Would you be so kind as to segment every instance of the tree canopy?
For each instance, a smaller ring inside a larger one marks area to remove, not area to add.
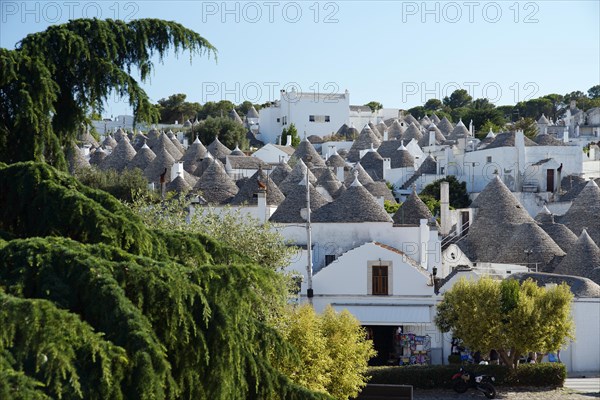
[[[564,283],[553,287],[540,287],[530,279],[520,284],[515,280],[510,279],[499,281],[488,278],[483,278],[477,281],[460,280],[444,296],[443,300],[439,303],[435,323],[442,332],[452,331],[453,335],[461,339],[467,347],[474,351],[489,353],[492,349],[496,349],[504,363],[511,368],[517,368],[519,357],[530,352],[555,352],[567,344],[568,339],[573,339],[573,323],[570,313],[573,296],[568,286]]]
[[[186,101],[185,102],[187,95],[181,93],[177,94],[173,94],[167,98],[160,99],[158,102],[158,108],[160,115],[160,122],[166,124],[175,124],[175,120],[182,125],[187,119],[194,120],[202,108],[202,106],[196,102],[191,103]]]
[[[466,183],[459,181],[454,175],[449,175],[449,176],[435,181],[428,185],[421,191],[420,196],[430,197],[440,202],[440,190],[441,182],[449,182],[449,205],[454,208],[465,208],[469,206],[471,202],[466,187]]]
[[[208,117],[197,126],[199,127],[194,127],[192,133],[198,136],[203,143],[212,143],[217,136],[222,143],[231,150],[238,146],[242,149],[247,149],[249,146],[249,142],[246,136],[247,130],[244,126],[238,123],[226,115],[223,117]],[[194,140],[194,138],[190,138],[190,142]]]
[[[301,140],[298,133],[297,129],[293,123],[287,128],[283,128],[281,135],[281,145],[289,145],[293,147],[297,147],[300,143]],[[287,143],[288,137],[290,134],[291,136],[291,143]]]
[[[41,163],[19,163],[8,166],[0,164],[0,239],[0,334],[0,394],[12,399],[51,398],[76,399],[246,399],[250,398],[323,399],[328,395],[313,392],[291,381],[273,362],[296,358],[295,351],[273,327],[266,323],[267,307],[277,302],[285,304],[286,296],[279,273],[251,262],[250,258],[229,247],[198,233],[150,229],[134,214],[105,192],[86,187],[67,174]],[[268,306],[263,300],[266,295],[272,300]]]
[[[367,106],[372,110],[370,111],[374,113],[376,112],[383,108],[383,107],[382,103],[375,101],[371,101],[368,103],[364,105]]]
[[[216,54],[216,49],[203,37],[175,22],[152,19],[144,19],[125,22],[119,20],[77,19],[64,24],[52,26],[42,32],[31,34],[19,42],[14,50],[0,49],[0,156],[0,160],[9,163],[28,160],[45,161],[64,169],[66,165],[63,148],[74,140],[82,124],[88,123],[90,112],[101,113],[104,102],[113,92],[128,100],[137,121],[156,122],[159,116],[156,108],[138,82],[131,74],[132,68],[139,70],[142,83],[148,78],[153,70],[155,57],[161,62],[169,48],[176,52],[189,51],[191,56],[195,54]]]

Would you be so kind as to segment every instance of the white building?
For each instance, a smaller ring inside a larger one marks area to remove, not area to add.
[[[340,94],[334,93],[323,93],[297,92],[293,90],[289,92],[282,90],[280,94],[280,100],[273,101],[270,106],[261,109],[259,113],[260,117],[260,135],[257,137],[265,143],[277,143],[283,129],[288,128],[291,124],[295,125],[300,137],[315,135],[322,137],[334,134],[343,124],[348,122],[349,116],[349,91]]]

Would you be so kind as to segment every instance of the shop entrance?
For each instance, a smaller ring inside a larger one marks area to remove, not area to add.
[[[373,342],[377,355],[369,361],[369,365],[375,366],[388,365],[399,365],[430,364],[431,356],[431,338],[427,335],[422,336],[409,332],[405,332],[404,326],[365,326],[368,336]]]

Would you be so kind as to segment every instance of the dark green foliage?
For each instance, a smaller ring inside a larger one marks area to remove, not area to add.
[[[227,116],[221,117],[208,117],[206,120],[202,121],[198,128],[194,128],[193,134],[198,136],[203,143],[208,144],[212,143],[217,136],[221,142],[223,144],[230,149],[234,149],[236,145],[243,149],[248,148],[248,140],[246,137],[246,128],[233,120]]]
[[[496,376],[495,386],[523,386],[546,387],[562,387],[566,378],[566,367],[559,363],[544,363],[540,364],[529,364],[521,365],[514,371],[504,366],[490,365],[466,365],[466,369],[475,373],[481,373]],[[371,367],[368,372],[372,377],[369,383],[374,384],[405,384],[412,385],[416,388],[427,389],[452,388],[451,376],[458,371],[459,366],[454,365],[444,366],[417,366]]]
[[[191,103],[186,101],[186,94],[178,93],[180,94],[174,94],[165,99],[165,98],[159,100],[157,106],[160,113],[160,122],[164,124],[173,124],[177,121],[182,124],[189,119],[193,121],[202,108],[200,104],[196,102]]]
[[[0,170],[0,228],[25,239],[0,241],[0,365],[0,394],[9,393],[15,385],[23,385],[25,399],[63,398],[68,399],[264,399],[326,399],[326,395],[316,394],[294,384],[271,364],[272,359],[284,360],[295,356],[291,348],[265,320],[269,306],[276,303],[284,304],[286,298],[281,276],[270,269],[246,262],[247,258],[201,235],[153,231],[148,229],[120,203],[106,193],[87,188],[74,179],[44,164],[20,163]],[[38,215],[38,226],[29,221],[31,213],[20,209],[19,202],[29,203]],[[49,218],[47,208],[61,216]],[[40,235],[72,237],[30,237]],[[125,234],[126,241],[114,232]],[[265,296],[273,300],[265,305]],[[97,233],[108,231],[106,237]]]
[[[81,125],[88,122],[90,110],[101,113],[104,101],[115,91],[121,97],[127,98],[137,120],[153,122],[158,120],[158,111],[139,84],[130,74],[132,69],[139,69],[142,82],[149,77],[154,66],[152,60],[157,55],[161,61],[169,49],[179,52],[188,50],[192,54],[216,53],[214,47],[201,36],[177,23],[155,19],[145,19],[126,22],[117,20],[77,19],[64,24],[52,26],[42,32],[31,34],[18,43],[15,50],[0,49],[0,159],[10,163],[28,160],[45,161],[64,169],[66,165],[63,149],[73,142]]]
[[[298,134],[298,133],[297,129],[293,123],[291,124],[290,124],[289,128],[285,128],[282,130],[281,137],[281,145],[289,145],[293,147],[297,147],[300,144],[301,140]],[[287,144],[288,136],[291,135],[291,143]]]
[[[438,201],[440,200],[440,190],[441,182],[449,182],[449,200],[450,206],[456,209],[468,207],[471,202],[468,195],[465,182],[458,181],[456,177],[452,175],[450,175],[442,179],[437,180],[428,185],[421,191],[420,196],[423,200],[423,197],[428,196]]]
[[[101,170],[94,168],[84,168],[76,171],[75,175],[80,182],[89,187],[106,191],[118,199],[123,201],[132,202],[135,196],[149,193],[148,186],[148,181],[141,170],[137,168],[133,169],[127,169],[121,172],[117,172],[114,170]]]

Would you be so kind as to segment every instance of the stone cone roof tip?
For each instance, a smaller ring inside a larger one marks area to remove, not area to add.
[[[315,212],[311,221],[325,223],[331,222],[340,223],[375,222],[392,222],[391,218],[387,213],[384,208],[379,205],[376,200],[360,182],[356,179],[356,184],[349,187],[336,199],[332,202],[325,205]]]
[[[304,163],[308,162],[309,158],[313,166],[318,167],[324,167],[326,166],[325,162],[315,149],[313,145],[307,139],[303,139],[298,146],[294,152],[292,156],[303,161]]]
[[[526,264],[530,267],[536,266],[539,268],[549,266],[555,257],[562,257],[566,254],[542,228],[536,222],[527,222],[517,226],[513,231],[511,238],[505,242],[498,243],[499,247],[496,258],[496,262],[503,263],[511,263]]]
[[[420,219],[431,219],[433,216],[426,204],[422,201],[416,192],[414,186],[411,194],[407,197],[406,201],[402,203],[400,207],[393,216],[393,223],[405,225],[420,225]]]
[[[316,183],[316,178],[314,175],[307,167],[300,158],[297,163],[291,171],[283,181],[279,183],[279,189],[286,195],[293,190],[293,187],[297,185],[301,181],[306,181],[306,173],[308,173],[308,178],[311,185]]]
[[[301,209],[306,209],[306,186],[303,186],[296,184],[286,196],[284,201],[280,204],[270,218],[269,221],[279,223],[302,223],[306,222],[302,215]],[[309,186],[310,196],[311,217],[318,210],[328,202],[312,185]]]
[[[258,204],[257,194],[260,190],[264,190],[266,194],[266,201],[267,205],[279,205],[284,201],[285,197],[276,185],[261,168],[246,181],[240,188],[238,192],[231,201],[231,205],[238,205],[245,204],[254,205]]]
[[[600,266],[600,249],[592,239],[585,229],[583,229],[581,234],[569,253],[564,258],[554,271],[555,273],[580,276],[585,277],[591,277],[594,270]]]
[[[194,187],[195,190],[199,190],[208,203],[215,204],[226,204],[238,193],[239,189],[235,183],[226,172],[221,162],[217,159],[213,159],[200,178]]]
[[[577,235],[580,235],[584,228],[596,244],[600,243],[600,218],[597,217],[600,215],[600,189],[594,180],[590,180],[574,199],[571,206],[565,214],[560,218],[560,222],[564,224]]]

